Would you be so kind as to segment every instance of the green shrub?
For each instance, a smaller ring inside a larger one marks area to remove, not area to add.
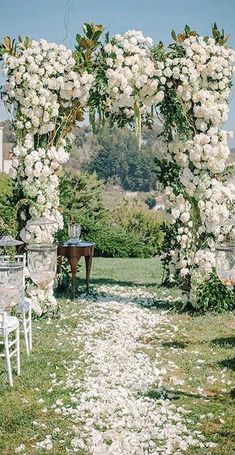
[[[149,207],[147,208],[152,209],[156,206],[156,198],[152,195],[150,193],[150,196],[149,194],[145,200],[145,204]]]
[[[159,252],[163,239],[163,234],[161,230],[161,226],[164,220],[164,216],[163,214],[147,210],[144,205],[137,203],[126,203],[115,209],[111,214],[112,224],[122,227],[128,235],[134,234],[142,246],[142,257],[151,257],[155,255]]]
[[[105,218],[106,212],[102,197],[102,182],[98,180],[94,174],[90,175],[87,173],[83,173],[79,171],[72,171],[71,169],[64,172],[60,179],[60,209],[64,219],[64,229],[57,234],[57,238],[60,242],[68,239],[68,225],[70,224],[71,220],[82,225],[82,236],[86,235],[89,239],[89,231],[86,227],[96,223],[98,221]]]
[[[63,241],[68,239],[68,226],[71,219],[80,224],[82,228],[81,239],[93,241],[96,245],[96,255],[111,257],[150,257],[154,255],[158,252],[163,236],[160,230],[160,226],[163,219],[162,215],[149,211],[144,205],[132,204],[124,204],[110,212],[104,206],[102,195],[102,184],[95,175],[70,170],[64,172],[61,178],[60,189],[60,207],[64,218],[65,228],[57,234],[57,240]]]
[[[92,221],[83,226],[83,232],[86,238],[92,241],[97,245],[95,251],[97,256],[112,257],[145,257],[144,247],[137,235],[136,236],[133,232],[129,233],[122,227],[118,225],[112,225],[108,217],[96,223]]]
[[[224,285],[222,283],[218,278],[215,272],[211,276],[209,280],[205,281],[197,290],[197,304],[196,309],[202,312],[210,311],[221,312],[227,311],[235,309],[235,288],[230,289]]]
[[[4,173],[0,173],[0,238],[2,235],[9,234],[16,235],[18,230],[17,217],[17,212],[16,205],[13,201],[13,182],[10,176]]]

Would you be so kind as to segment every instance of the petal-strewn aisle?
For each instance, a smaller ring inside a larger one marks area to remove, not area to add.
[[[77,353],[77,360],[69,366],[66,380],[61,388],[70,390],[70,404],[66,407],[57,402],[55,412],[61,413],[71,420],[72,437],[71,446],[66,453],[77,453],[97,455],[145,455],[149,454],[178,455],[186,451],[189,446],[205,447],[204,438],[196,426],[192,429],[189,411],[172,403],[172,401],[161,393],[165,377],[170,374],[174,375],[175,363],[165,361],[161,356],[161,350],[151,345],[151,340],[161,337],[171,342],[178,328],[172,324],[170,315],[165,311],[158,311],[151,307],[151,295],[136,288],[129,291],[118,287],[104,287],[99,290],[97,301],[83,302],[76,328],[70,333],[71,345]],[[85,364],[84,378],[77,374],[80,363]],[[52,387],[56,386],[56,378],[52,379]],[[150,309],[140,304],[149,303]]]

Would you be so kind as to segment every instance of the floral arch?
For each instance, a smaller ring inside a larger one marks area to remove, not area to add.
[[[110,38],[108,33],[102,41],[103,26],[91,24],[84,24],[84,36],[77,35],[74,53],[63,45],[51,44],[44,40],[34,41],[27,37],[16,43],[6,36],[0,48],[6,80],[2,98],[13,113],[17,144],[13,151],[13,175],[19,202],[19,219],[22,227],[20,235],[25,242],[53,242],[53,236],[58,229],[62,228],[63,220],[59,210],[59,175],[62,165],[67,161],[73,138],[71,132],[76,121],[82,120],[85,108],[89,110],[90,120],[94,130],[107,121],[120,126],[129,125],[135,129],[138,140],[141,146],[141,124],[151,126],[154,121],[160,121],[162,126],[162,157],[157,160],[156,173],[165,190],[169,222],[165,227],[165,254],[163,262],[169,278],[177,281],[185,293],[185,302],[189,299],[195,306],[203,285],[210,279],[215,263],[215,243],[233,235],[233,228],[227,223],[234,208],[234,194],[232,185],[227,181],[232,169],[226,162],[230,152],[227,143],[230,134],[221,128],[228,116],[228,103],[232,81],[235,52],[226,45],[227,37],[214,24],[211,37],[199,35],[186,26],[182,34],[172,32],[173,42],[166,49],[161,42],[154,45],[151,38],[143,36],[142,32],[132,31]],[[56,305],[51,286],[45,293],[30,285],[28,291],[37,306]],[[50,229],[40,226],[33,230],[28,221],[43,217],[55,222]]]

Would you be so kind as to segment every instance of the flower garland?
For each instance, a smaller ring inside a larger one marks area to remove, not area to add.
[[[227,142],[231,134],[220,129],[220,125],[228,119],[228,105],[235,54],[233,50],[225,46],[226,37],[213,25],[213,38],[200,36],[186,25],[184,32],[177,36],[173,31],[174,42],[166,50],[161,43],[153,47],[151,39],[143,37],[143,33],[136,31],[128,31],[123,36],[117,35],[106,43],[99,63],[103,65],[103,72],[99,72],[95,82],[96,89],[103,98],[104,115],[121,126],[127,123],[132,125],[135,117],[135,130],[139,136],[141,121],[145,121],[145,115],[155,110],[163,125],[164,159],[158,161],[158,176],[165,189],[167,210],[172,227],[170,237],[166,239],[166,254],[164,261],[171,279],[176,279],[186,293],[185,299],[196,305],[198,287],[209,277],[215,265],[215,243],[222,241],[228,235],[233,236],[232,228],[226,225],[234,206],[234,189],[232,184],[225,182],[229,169],[227,162],[230,153]],[[166,227],[167,237],[170,228]]]
[[[227,159],[230,153],[227,143],[228,138],[232,134],[219,129],[221,123],[227,120],[228,114],[228,105],[235,54],[233,50],[217,43],[214,38],[206,38],[193,34],[184,39],[177,51],[183,56],[171,59],[167,58],[165,63],[168,74],[167,88],[174,86],[189,120],[191,137],[187,140],[180,140],[180,136],[177,131],[174,138],[168,144],[168,159],[179,166],[179,183],[176,188],[166,187],[167,201],[167,206],[172,224],[176,224],[176,237],[172,239],[170,254],[171,260],[180,276],[183,288],[189,292],[188,297],[192,305],[197,305],[197,289],[203,281],[209,278],[212,271],[215,266],[215,243],[223,241],[232,228],[226,225],[231,215],[231,211],[234,206],[234,185],[225,182],[224,178],[227,168]]]
[[[151,113],[151,108],[161,102],[164,96],[164,92],[161,87],[165,82],[165,78],[162,71],[164,64],[159,61],[156,66],[151,55],[153,43],[151,37],[144,37],[141,31],[130,30],[123,35],[115,35],[112,39],[107,41],[98,57],[99,65],[104,69],[96,72],[96,81],[93,90],[101,94],[103,98],[103,112],[110,122],[116,122],[122,127],[126,122],[134,124],[136,133],[140,147],[141,139],[141,125],[143,117],[148,117]]]

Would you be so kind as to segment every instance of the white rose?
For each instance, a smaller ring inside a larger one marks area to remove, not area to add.
[[[171,212],[171,214],[174,220],[175,220],[180,217],[180,211],[178,209],[174,208],[173,208]]]
[[[180,219],[183,223],[187,223],[190,219],[190,213],[188,212],[183,212],[180,217]]]

